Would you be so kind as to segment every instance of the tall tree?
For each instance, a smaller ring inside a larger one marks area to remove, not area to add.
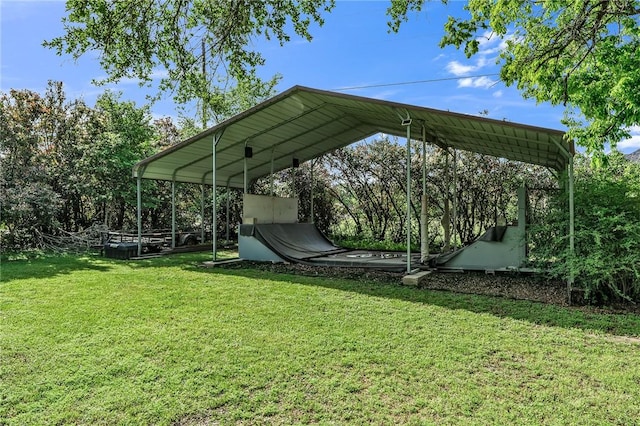
[[[68,16],[63,19],[65,34],[44,43],[61,54],[69,54],[76,58],[94,50],[100,54],[100,63],[108,75],[101,83],[116,82],[124,78],[138,79],[141,83],[151,85],[155,76],[160,76],[159,92],[172,92],[179,105],[192,100],[202,101],[211,113],[224,116],[233,113],[234,106],[252,106],[256,100],[270,95],[276,79],[264,81],[256,75],[257,68],[264,63],[264,57],[251,46],[254,39],[260,36],[285,44],[294,33],[310,41],[309,29],[312,22],[323,25],[322,11],[330,11],[334,0],[134,0],[119,1],[97,0],[67,0]]]
[[[640,0],[562,0],[548,1],[526,0],[470,0],[465,7],[469,14],[466,18],[450,17],[445,26],[445,35],[440,42],[441,46],[452,45],[459,48],[463,46],[468,58],[478,53],[482,37],[501,37],[505,43],[498,60],[501,65],[501,79],[508,85],[515,85],[525,97],[565,107],[565,123],[570,127],[569,136],[575,139],[590,152],[603,153],[607,143],[615,146],[618,141],[629,136],[629,127],[640,124],[640,57]],[[426,0],[393,0],[388,12],[391,20],[389,24],[392,31],[398,31],[402,22],[407,20],[409,12],[422,10]]]
[[[89,144],[94,137],[97,120],[91,109],[81,101],[68,101],[60,82],[49,82],[44,95],[25,90],[14,90],[0,96],[0,199],[3,224],[9,231],[9,246],[17,245],[22,246],[37,245],[37,235],[43,233],[55,233],[59,229],[76,230],[87,223],[90,212],[86,197],[87,181],[83,175],[80,165],[83,153],[82,146]]]
[[[131,170],[134,164],[152,153],[151,139],[154,135],[154,130],[151,124],[151,115],[147,106],[137,108],[134,102],[120,101],[119,94],[107,91],[99,97],[96,103],[96,112],[101,116],[103,123],[103,130],[91,144],[83,147],[86,177],[96,184],[95,191],[106,204],[105,214],[109,213],[113,215],[113,221],[104,220],[121,230],[125,224],[126,215],[136,204],[136,190],[131,177]]]

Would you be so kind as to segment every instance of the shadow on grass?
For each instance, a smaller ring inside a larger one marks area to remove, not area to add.
[[[177,253],[168,254],[156,257],[151,257],[146,259],[130,260],[125,261],[121,260],[116,260],[116,262],[127,262],[129,266],[135,269],[140,268],[172,267],[189,268],[197,268],[205,262],[213,260],[211,252],[201,251],[203,252]],[[237,257],[237,252],[231,251],[219,251],[218,256],[220,260],[225,259],[229,259]]]
[[[327,288],[331,289],[436,306],[453,310],[464,310],[481,314],[489,314],[499,317],[520,320],[535,324],[627,336],[640,336],[640,315],[611,313],[589,308],[566,307],[522,300],[515,300],[498,297],[418,289],[399,285],[401,275],[398,275],[398,284],[388,282],[378,282],[364,278],[337,278],[319,275],[315,276],[302,275],[291,272],[273,272],[242,263],[229,267],[218,267],[211,269],[199,267],[203,262],[211,259],[211,253],[188,253],[136,261],[126,260],[108,259],[98,256],[55,256],[30,260],[2,261],[1,268],[0,282],[5,283],[13,280],[35,278],[47,278],[83,270],[106,272],[121,264],[133,268],[148,268],[177,267],[182,269],[204,273],[272,280],[292,284]],[[223,252],[220,256],[230,258],[236,254],[232,252]]]
[[[375,297],[381,297],[437,306],[453,310],[464,310],[481,314],[489,314],[502,318],[509,318],[528,322],[533,324],[617,335],[636,337],[640,336],[640,316],[630,313],[616,313],[590,308],[560,306],[531,301],[510,299],[501,297],[458,293],[401,286],[398,278],[398,284],[376,282],[363,279],[350,279],[321,276],[306,276],[266,271],[249,266],[245,268],[237,267],[230,269],[222,267],[210,269],[199,268],[202,272],[261,279],[266,279],[293,284],[321,287],[337,290],[357,293]],[[184,265],[190,269],[194,267]]]
[[[125,265],[134,269],[152,267],[192,267],[212,258],[210,253],[187,253],[140,260],[127,260],[106,258],[96,252],[77,255],[72,254],[64,255],[57,254],[43,255],[32,258],[12,260],[2,259],[0,266],[0,282],[7,282],[19,279],[31,279],[48,278],[83,270],[90,270],[98,272],[106,272],[119,265]],[[225,254],[230,258],[230,254]]]
[[[109,271],[110,265],[96,261],[100,259],[100,256],[84,255],[80,256],[70,255],[58,255],[54,256],[45,256],[33,259],[10,260],[2,260],[1,269],[0,282],[8,282],[13,280],[26,279],[50,278],[60,275],[69,274],[76,271],[85,270],[100,272]]]

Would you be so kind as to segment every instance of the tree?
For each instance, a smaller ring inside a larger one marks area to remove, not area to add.
[[[138,108],[132,101],[119,101],[120,94],[107,91],[97,99],[95,110],[102,120],[102,130],[90,144],[82,146],[83,154],[82,171],[85,175],[85,179],[95,184],[92,193],[99,198],[93,201],[105,203],[105,222],[119,230],[124,227],[127,213],[136,203],[136,188],[131,178],[131,172],[133,165],[142,159],[154,153],[151,141],[154,131],[151,121],[151,115],[147,106]]]
[[[640,48],[640,0],[561,0],[540,2],[535,0],[470,0],[465,7],[471,16],[464,18],[449,17],[440,46],[463,47],[468,57],[478,54],[482,37],[499,37],[505,41],[497,63],[501,64],[500,77],[508,85],[516,85],[524,97],[565,107],[565,123],[569,128],[568,136],[574,139],[591,153],[603,153],[607,143],[614,147],[619,140],[629,137],[629,127],[640,124],[640,57],[637,53]],[[391,19],[389,24],[392,31],[398,31],[402,22],[408,20],[408,12],[421,10],[426,0],[393,0],[388,12]]]
[[[165,119],[152,126],[148,107],[138,108],[131,102],[121,102],[116,94],[108,92],[99,97],[95,108],[90,108],[81,100],[67,100],[62,83],[50,81],[43,95],[27,90],[14,90],[0,95],[0,229],[5,234],[1,246],[14,250],[42,246],[42,236],[84,230],[97,223],[119,228],[135,223],[136,190],[131,177],[131,169],[134,164],[154,152],[162,144],[169,144],[177,138],[177,132]],[[158,184],[145,182],[144,188],[148,191],[162,190]]]
[[[67,0],[68,16],[63,19],[65,34],[46,42],[45,46],[55,49],[58,54],[69,54],[76,58],[94,50],[100,54],[100,63],[108,76],[98,83],[116,82],[124,78],[138,79],[143,84],[151,85],[155,76],[160,75],[159,92],[172,92],[179,105],[195,99],[204,103],[210,113],[227,116],[235,112],[234,108],[252,106],[256,100],[269,96],[277,80],[264,81],[257,76],[256,69],[265,62],[263,56],[249,46],[257,36],[276,39],[281,45],[290,40],[292,32],[310,41],[309,28],[312,22],[322,25],[321,11],[329,11],[333,6],[333,0],[142,0],[135,1]]]
[[[84,181],[80,179],[76,169],[81,152],[77,147],[79,142],[91,138],[92,113],[81,101],[69,102],[66,98],[60,82],[49,82],[44,96],[27,90],[14,90],[0,96],[0,192],[2,224],[8,231],[7,240],[3,242],[3,246],[12,248],[38,245],[38,235],[45,233],[55,233],[60,226],[70,229],[78,226],[84,219],[82,192]]]

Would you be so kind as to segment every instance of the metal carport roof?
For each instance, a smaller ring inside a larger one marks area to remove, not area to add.
[[[403,119],[410,118],[412,139],[422,140],[423,125],[428,143],[544,166],[557,171],[565,170],[574,151],[573,143],[566,140],[562,131],[496,120],[405,104],[320,90],[299,86],[294,87],[183,142],[169,148],[136,164],[133,168],[134,177],[182,182],[212,184],[213,172],[212,152],[214,139],[218,141],[216,151],[216,183],[220,186],[243,187],[245,146],[252,147],[253,156],[247,160],[248,181],[292,166],[293,157],[303,162],[379,133],[405,137],[408,129],[402,125]]]

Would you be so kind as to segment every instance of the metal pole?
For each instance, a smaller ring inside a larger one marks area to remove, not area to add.
[[[552,141],[566,157],[568,161],[567,170],[567,180],[569,196],[569,244],[570,256],[569,275],[567,278],[567,300],[570,305],[571,303],[571,292],[575,277],[574,265],[573,258],[575,254],[575,234],[574,189],[574,171],[573,156],[569,150],[561,143],[555,139],[552,139]]]
[[[294,166],[293,168],[293,164],[290,169],[291,171],[291,193],[292,193],[291,197],[294,198],[296,197],[296,192],[297,194],[296,187],[296,178],[295,174],[296,170]]]
[[[573,156],[569,156],[568,170],[569,200],[569,246],[571,259],[570,268],[570,272],[567,284],[567,299],[570,304],[571,302],[571,292],[575,277],[574,265],[575,245],[575,230],[574,193],[574,173]]]
[[[138,239],[138,245],[137,252],[138,256],[142,256],[142,244],[141,240],[142,236],[142,215],[141,211],[142,207],[141,194],[141,174],[139,173],[137,177],[137,217]]]
[[[314,169],[314,165],[315,161],[312,160],[310,163],[311,186],[310,193],[310,223],[314,223],[314,172],[313,174]]]
[[[248,166],[246,154],[243,159],[243,169],[244,185],[243,183],[244,190],[244,194],[247,194],[248,188]],[[245,142],[245,150],[247,146],[247,142]]]
[[[421,252],[421,262],[423,263],[428,260],[429,251],[428,242],[428,214],[426,186],[426,130],[423,123],[422,128],[422,151],[423,155],[422,162],[422,194],[420,230]]]
[[[202,245],[205,241],[205,187],[204,183],[202,184],[201,185],[201,237],[200,242]]]
[[[230,190],[229,183],[227,183],[226,190],[226,242],[228,243],[230,240]]]
[[[275,147],[272,147],[271,154],[271,161],[270,180],[270,194],[273,198],[274,194],[274,155]]]
[[[217,196],[216,179],[217,179],[216,172],[216,148],[218,140],[218,135],[214,135],[213,141],[212,152],[212,202],[213,206],[212,213],[212,239],[213,259],[214,263],[217,259],[217,211],[216,200]]]
[[[175,187],[176,183],[175,180],[172,180],[171,185],[171,199],[172,207],[171,214],[172,212],[171,221],[171,237],[172,235],[171,248],[173,249],[175,248],[176,234],[176,214],[175,191]]]
[[[443,217],[441,223],[443,227],[444,239],[444,244],[443,251],[447,253],[450,249],[451,239],[450,207],[451,185],[451,177],[449,165],[449,153],[448,148],[445,152],[445,168],[446,190],[443,207]]]
[[[423,195],[426,195],[427,191],[426,190],[426,177],[427,173],[426,160],[427,151],[426,153],[426,130],[424,126],[424,124],[422,128],[423,134],[422,148],[423,152],[422,171],[422,191]]]
[[[453,151],[453,238],[454,250],[457,246],[456,240],[458,236],[457,201],[457,151],[455,148]]]
[[[406,143],[407,155],[406,163],[407,171],[406,194],[407,198],[406,221],[407,247],[407,273],[411,273],[411,123],[408,119]]]

